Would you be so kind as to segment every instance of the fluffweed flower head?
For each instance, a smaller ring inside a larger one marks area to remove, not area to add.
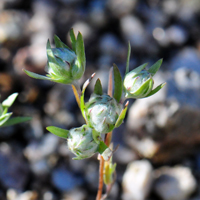
[[[56,36],[54,36],[55,46],[57,47],[53,48],[52,49],[49,39],[47,42],[46,49],[48,61],[47,62],[47,70],[46,70],[48,74],[45,76],[34,73],[27,70],[24,70],[26,74],[32,77],[33,78],[47,80],[60,83],[76,85],[78,80],[82,77],[85,71],[85,63],[86,65],[85,57],[85,53],[83,39],[81,33],[78,33],[77,38],[75,36],[73,30],[71,30],[70,33],[71,41],[72,45],[72,49],[71,49],[66,45]]]
[[[84,103],[84,93],[86,88],[94,76],[94,74],[84,83],[82,91],[80,107],[82,112],[83,117],[84,117],[87,124],[100,134],[105,134],[120,126],[123,121],[123,118],[124,120],[127,109],[128,103],[123,107],[122,103],[120,101],[122,90],[122,85],[121,76],[117,67],[115,65],[114,70],[115,82],[117,82],[115,89],[115,91],[113,97],[103,93],[101,82],[98,78],[97,81],[96,81],[93,94],[91,96],[88,102]]]
[[[96,130],[97,132],[105,134],[113,130],[117,121],[122,110],[122,104],[118,103],[117,102],[116,100],[108,95],[104,94],[102,95],[92,94],[89,100],[85,105],[85,113],[88,124]]]
[[[88,158],[92,156],[96,153],[98,152],[102,155],[105,160],[109,160],[113,153],[113,151],[107,147],[105,143],[102,140],[99,133],[89,126],[85,124],[80,127],[69,129],[71,130],[62,129],[57,127],[51,126],[47,127],[47,130],[54,134],[67,140],[68,147],[71,152],[76,155],[75,160],[79,160]]]
[[[145,70],[145,68],[147,65],[147,63],[144,64],[140,66],[129,72],[129,68],[130,48],[130,43],[129,46],[127,59],[126,74],[123,82],[124,92],[125,98],[135,98],[135,99],[148,97],[151,96],[159,91],[165,84],[166,83],[163,83],[158,86],[154,89],[153,90],[154,82],[153,77],[159,69],[162,63],[162,59],[159,60],[154,64],[147,70]]]

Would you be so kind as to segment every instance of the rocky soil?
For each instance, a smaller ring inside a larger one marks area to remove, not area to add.
[[[107,90],[108,71],[113,63],[117,64],[123,75],[125,71],[128,41],[130,41],[132,48],[130,67],[132,69],[146,62],[150,65],[160,58],[164,60],[160,71],[155,76],[155,86],[163,82],[167,82],[166,87],[157,94],[149,98],[134,101],[130,101],[128,113],[124,123],[113,132],[113,143],[120,146],[114,156],[114,162],[117,162],[117,180],[108,199],[119,200],[200,200],[199,179],[200,175],[200,25],[200,4],[199,0],[100,0],[0,0],[0,87],[1,101],[14,92],[19,92],[19,97],[11,108],[15,116],[32,116],[31,122],[0,129],[0,200],[95,200],[98,183],[98,167],[97,154],[90,159],[77,161],[72,160],[73,156],[67,147],[65,140],[48,133],[45,127],[52,125],[68,129],[82,125],[84,121],[77,105],[70,86],[32,79],[21,70],[25,69],[45,75],[46,57],[46,43],[48,38],[53,42],[54,33],[70,46],[68,31],[73,27],[76,33],[80,31],[83,35],[85,43],[87,66],[85,75],[81,80],[81,84],[94,72],[102,80],[104,92]],[[86,100],[93,91],[94,80],[86,91]]]

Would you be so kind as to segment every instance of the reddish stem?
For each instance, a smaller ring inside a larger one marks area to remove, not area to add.
[[[98,192],[96,198],[96,200],[101,200],[103,187],[103,176],[104,164],[104,160],[102,156],[100,154],[99,172],[99,183]]]
[[[99,173],[99,184],[98,191],[97,195],[96,200],[101,200],[102,196],[103,184],[103,176],[104,164],[104,160],[102,156],[100,155]],[[113,86],[112,79],[113,68],[111,68],[109,72],[108,90],[108,92],[107,90],[108,95],[112,97],[112,90]],[[108,147],[109,147],[112,137],[112,132],[110,132],[105,135],[105,142]]]

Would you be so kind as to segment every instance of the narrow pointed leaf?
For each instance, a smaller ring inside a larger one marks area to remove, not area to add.
[[[127,56],[126,69],[125,76],[129,71],[129,65],[131,52],[131,46],[129,41],[128,46],[128,51]]]
[[[140,73],[147,65],[149,63],[144,63],[146,64],[143,64],[131,71],[132,72],[134,72],[136,74]]]
[[[2,115],[0,118],[0,126],[4,126],[2,125],[9,119],[12,114],[13,113],[9,113]]]
[[[109,148],[108,147],[103,141],[100,141],[99,146],[98,152],[101,154],[105,161],[106,159],[106,161],[109,160],[113,153],[113,151]]]
[[[155,94],[156,93],[166,85],[166,83],[163,83],[158,86],[147,95],[146,97],[149,97]]]
[[[135,90],[134,94],[136,97],[137,98],[142,98],[147,97],[143,95],[147,94],[147,89],[150,89],[148,90],[152,89],[153,85],[153,81],[151,77],[150,79],[143,83],[141,87],[136,91]]]
[[[71,29],[70,32],[70,38],[73,51],[76,52],[76,39],[73,29]]]
[[[114,93],[113,97],[115,98],[117,102],[119,102],[121,98],[123,87],[123,85],[121,75],[119,70],[116,64],[113,64],[114,80]]]
[[[3,112],[3,108],[1,102],[0,104],[0,116],[1,116]]]
[[[76,52],[77,58],[79,62],[80,64],[81,62],[81,66],[85,68],[86,59],[85,58],[85,52],[83,38],[81,33],[79,32],[77,37],[76,46]]]
[[[45,76],[37,74],[33,72],[31,72],[27,70],[23,70],[27,75],[33,78],[37,79],[48,80],[52,81],[50,77]]]
[[[113,96],[113,67],[111,67],[109,71],[108,84],[107,94],[111,97]]]
[[[15,118],[11,118],[6,121],[3,125],[3,127],[8,126],[10,126],[20,123],[29,121],[33,118],[29,117],[13,117]]]
[[[101,82],[99,78],[98,78],[95,84],[94,91],[95,94],[99,95],[103,95],[103,91]]]
[[[85,115],[84,108],[85,110],[84,96],[85,91],[87,87],[91,81],[92,79],[95,75],[95,73],[93,73],[89,79],[87,79],[83,86],[81,95],[80,100],[80,107],[82,114],[82,115],[86,121],[87,122]]]
[[[124,118],[125,118],[128,106],[129,102],[127,102],[124,107],[124,108],[120,114],[120,115],[115,125],[115,128],[119,127],[123,122]]]
[[[46,49],[49,65],[49,66],[56,75],[62,76],[65,71],[63,68],[58,65],[59,60],[61,62],[62,62],[60,58],[58,58],[56,59],[53,52],[51,48],[50,41],[48,40],[47,42]]]
[[[69,134],[69,131],[65,129],[60,128],[52,126],[50,126],[46,128],[48,131],[54,134],[59,137],[67,139]]]
[[[158,60],[154,65],[153,65],[149,68],[148,72],[151,73],[152,76],[154,76],[159,69],[162,63],[163,59]]]
[[[54,35],[54,40],[56,48],[66,48],[70,50],[68,46],[63,43],[57,35]]]
[[[78,92],[75,86],[73,84],[72,87],[76,100],[79,107],[80,107],[80,100]]]
[[[101,140],[99,145],[98,152],[101,154],[109,147],[102,141]]]
[[[6,99],[2,102],[2,106],[5,107],[10,107],[14,102],[18,95],[18,93],[14,93],[11,95]]]

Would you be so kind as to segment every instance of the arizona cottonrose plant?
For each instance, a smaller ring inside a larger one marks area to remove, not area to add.
[[[26,74],[33,78],[53,81],[59,83],[70,85],[72,85],[75,97],[85,122],[81,127],[78,127],[68,130],[53,126],[46,127],[48,131],[58,136],[67,140],[68,147],[75,156],[75,160],[88,158],[92,156],[96,153],[99,153],[100,157],[99,184],[99,189],[97,195],[96,200],[100,200],[102,196],[103,178],[107,188],[111,188],[111,187],[115,180],[114,177],[116,165],[112,163],[112,156],[115,150],[113,150],[111,143],[113,129],[117,128],[122,124],[125,117],[128,105],[128,101],[125,100],[131,97],[135,99],[149,97],[159,91],[165,84],[161,84],[154,89],[153,88],[154,82],[153,77],[159,69],[162,63],[162,58],[158,61],[147,70],[145,70],[147,63],[140,66],[129,72],[129,63],[131,51],[130,43],[128,49],[128,53],[126,65],[126,73],[123,81],[118,66],[114,64],[109,76],[108,95],[103,93],[102,85],[100,79],[96,81],[93,92],[87,103],[84,99],[85,91],[95,74],[94,74],[86,81],[81,89],[80,85],[78,80],[82,77],[85,71],[86,62],[85,57],[84,43],[81,33],[78,33],[77,38],[74,33],[71,29],[70,34],[72,50],[66,45],[56,36],[54,38],[56,48],[52,48],[48,39],[47,45],[47,64],[48,68],[46,76],[39,75],[29,71],[24,70]],[[114,81],[114,91],[112,87],[112,76]],[[110,189],[108,189],[106,195],[108,195]]]

